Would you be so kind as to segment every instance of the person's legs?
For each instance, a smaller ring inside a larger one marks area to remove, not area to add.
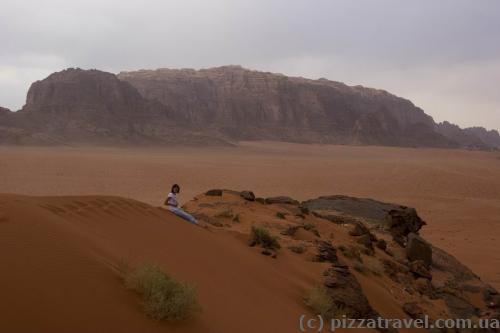
[[[183,209],[179,208],[173,207],[169,210],[178,216],[194,224],[198,224],[198,223],[195,217],[186,212]]]

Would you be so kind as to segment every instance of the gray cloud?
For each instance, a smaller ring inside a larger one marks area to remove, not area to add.
[[[500,128],[500,95],[497,82],[500,77],[500,44],[496,40],[500,32],[500,2],[493,0],[470,1],[460,0],[423,0],[417,1],[375,0],[179,0],[175,1],[147,0],[140,1],[86,0],[62,1],[2,0],[0,15],[0,105],[16,109],[21,108],[30,83],[64,67],[97,68],[114,72],[144,68],[171,67],[209,67],[227,64],[240,64],[246,67],[314,78],[323,77],[344,82],[381,88],[410,99],[438,120],[448,119],[463,126],[480,125],[490,128]]]

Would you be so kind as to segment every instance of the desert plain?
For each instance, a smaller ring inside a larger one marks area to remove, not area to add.
[[[286,195],[301,201],[323,195],[340,194],[369,198],[415,207],[427,225],[422,231],[423,236],[437,246],[447,251],[468,266],[486,282],[500,289],[500,253],[497,248],[500,231],[500,153],[462,150],[291,144],[270,142],[243,142],[234,147],[166,147],[156,148],[144,147],[122,148],[86,147],[0,147],[0,193],[9,193],[42,196],[85,195],[109,195],[126,197],[157,206],[162,204],[173,183],[181,184],[180,202],[186,202],[196,195],[213,188],[225,188],[237,190],[252,190],[258,196]]]

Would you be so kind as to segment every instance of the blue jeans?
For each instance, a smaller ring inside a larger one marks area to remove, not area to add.
[[[177,207],[169,207],[169,210],[173,213],[182,218],[188,221],[193,224],[197,225],[198,223],[195,217],[186,212],[182,209]]]

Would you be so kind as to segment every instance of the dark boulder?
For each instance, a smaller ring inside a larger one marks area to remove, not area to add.
[[[240,191],[240,196],[246,200],[251,201],[255,201],[255,196],[253,192],[251,191],[242,191],[241,193]]]
[[[414,233],[410,233],[408,236],[408,241],[406,247],[406,254],[409,261],[422,260],[428,268],[432,263],[432,248],[423,238],[418,235]]]
[[[467,301],[457,296],[445,293],[442,296],[447,306],[453,317],[458,318],[463,318],[465,319],[474,317],[479,315],[480,311],[474,306]]]
[[[415,302],[408,302],[403,305],[403,311],[407,314],[412,318],[414,319],[418,319],[423,318],[424,314],[424,313],[421,307]]]
[[[386,218],[386,227],[391,234],[394,238],[399,237],[407,237],[411,233],[416,233],[426,224],[418,215],[414,208],[404,207],[399,208],[401,209],[393,209],[388,212]]]
[[[223,190],[219,189],[213,189],[208,191],[204,194],[206,195],[209,196],[222,196]]]
[[[409,267],[410,272],[414,274],[414,276],[418,278],[419,277],[425,278],[431,280],[432,276],[430,272],[425,264],[422,260],[417,260],[410,262]]]
[[[265,204],[266,203],[264,198],[258,197],[256,199],[255,197],[255,202],[262,204]]]
[[[318,241],[317,246],[317,250],[318,252],[316,256],[316,261],[321,262],[329,262],[334,264],[338,263],[338,259],[337,252],[336,248],[329,242],[325,241]]]
[[[387,245],[386,241],[382,239],[378,239],[376,242],[375,246],[381,250],[385,251],[387,249]]]
[[[327,292],[335,306],[342,309],[343,312],[347,317],[355,319],[364,318],[376,318],[378,315],[370,305],[359,283],[353,274],[349,271],[348,267],[340,265],[341,266],[333,266],[324,272],[325,278],[324,284],[327,288]]]
[[[268,204],[283,204],[294,205],[298,206],[299,204],[300,203],[296,200],[286,196],[278,196],[274,197],[270,197],[265,199],[265,203]]]
[[[367,234],[369,234],[369,230],[368,229],[363,223],[359,222],[355,222],[354,225],[353,229],[350,231],[349,230],[349,235],[354,236],[361,236]]]
[[[358,237],[357,242],[359,244],[363,245],[366,249],[367,250],[366,253],[370,255],[373,254],[374,250],[370,234],[365,234],[363,235]]]

